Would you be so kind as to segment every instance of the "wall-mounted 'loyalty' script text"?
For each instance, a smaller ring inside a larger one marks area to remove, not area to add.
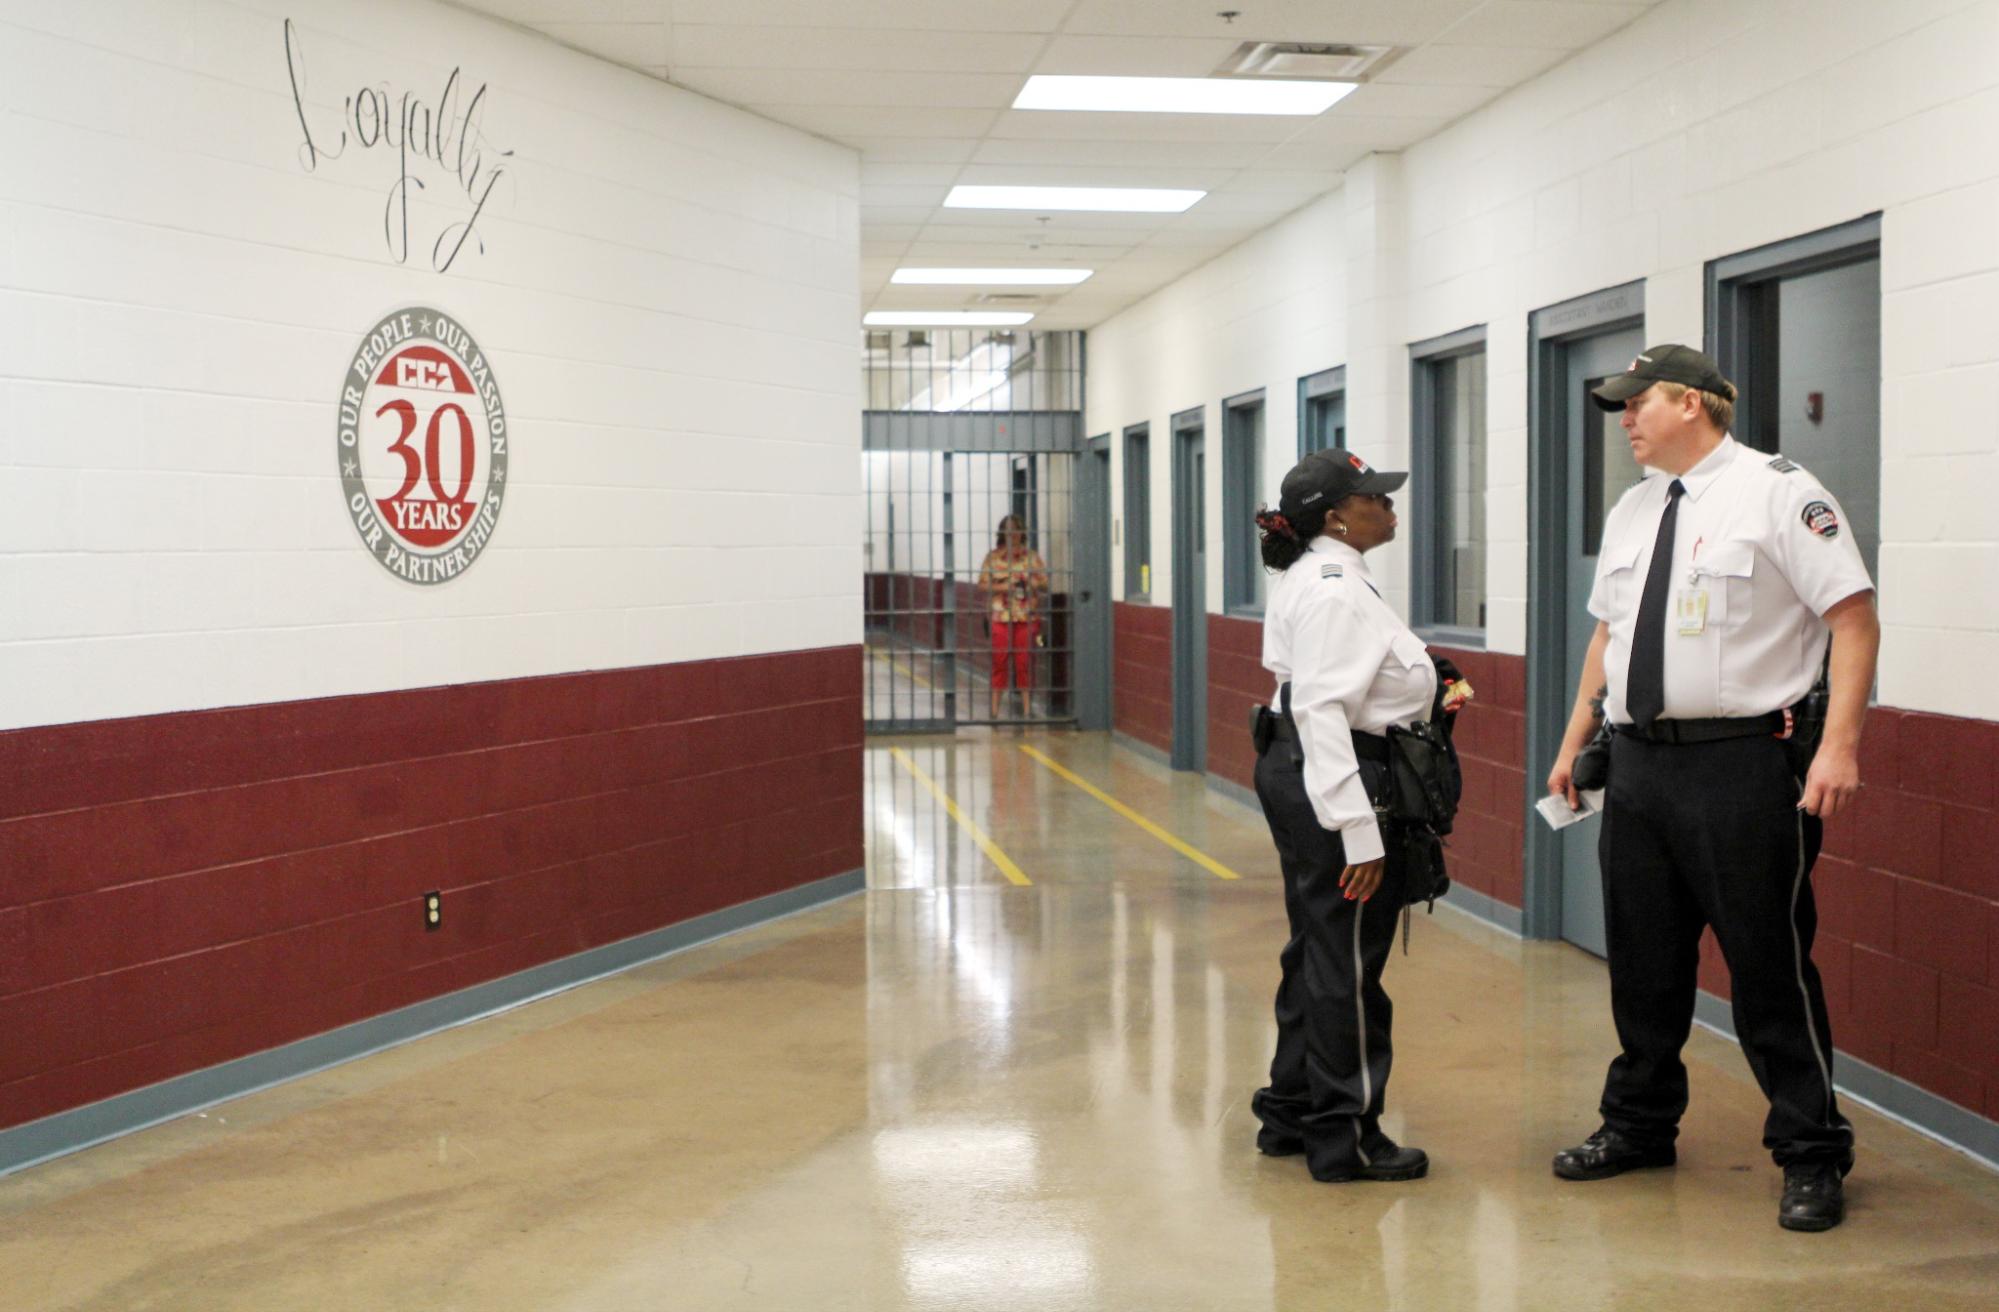
[[[285,53],[297,120],[303,136],[298,159],[308,173],[358,147],[360,160],[381,160],[392,173],[383,202],[383,233],[390,255],[400,264],[410,256],[413,193],[429,191],[423,173],[444,184],[426,199],[445,202],[450,216],[430,244],[430,265],[439,272],[446,272],[469,244],[482,254],[485,247],[477,226],[513,152],[495,148],[483,136],[481,115],[487,93],[485,84],[465,95],[460,70],[454,67],[433,101],[406,91],[396,94],[387,84],[363,85],[343,97],[337,121],[331,117],[330,102],[309,104],[306,69],[301,41],[290,18],[284,22]]]

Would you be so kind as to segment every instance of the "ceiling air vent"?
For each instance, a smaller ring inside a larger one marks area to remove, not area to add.
[[[1042,304],[1045,298],[1042,294],[1018,292],[988,292],[977,295],[974,303],[984,306],[1026,306]]]
[[[1216,76],[1362,82],[1401,53],[1398,47],[1315,43],[1245,42],[1216,68]]]

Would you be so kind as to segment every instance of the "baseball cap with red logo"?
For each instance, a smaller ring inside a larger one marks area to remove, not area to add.
[[[1709,356],[1693,347],[1677,344],[1664,344],[1648,348],[1633,360],[1625,372],[1610,378],[1590,393],[1594,403],[1605,411],[1622,411],[1628,401],[1658,382],[1669,382],[1734,399],[1734,389]]]
[[[1357,494],[1379,495],[1392,492],[1406,483],[1408,472],[1377,471],[1358,455],[1344,449],[1332,448],[1306,454],[1287,474],[1282,483],[1279,510],[1287,519],[1298,524],[1315,512],[1320,514],[1346,497]]]

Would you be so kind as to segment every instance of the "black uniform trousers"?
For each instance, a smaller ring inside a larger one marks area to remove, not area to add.
[[[1251,1107],[1263,1124],[1262,1144],[1291,1147],[1302,1144],[1314,1175],[1362,1164],[1385,1142],[1378,1125],[1391,1063],[1392,1004],[1380,984],[1403,899],[1402,860],[1390,841],[1382,885],[1367,903],[1346,899],[1339,882],[1347,861],[1339,833],[1321,827],[1304,788],[1302,759],[1294,742],[1279,738],[1260,755],[1255,772],[1257,791],[1280,859],[1290,936],[1280,955],[1282,975],[1274,1004],[1278,1033],[1268,1086],[1255,1093]],[[1364,777],[1375,767],[1362,761]]]
[[[1832,1043],[1820,978],[1810,958],[1817,917],[1808,875],[1820,848],[1822,822],[1796,809],[1801,790],[1788,743],[1766,735],[1686,745],[1652,742],[1620,733],[1613,737],[1607,800],[1600,845],[1613,1017],[1623,1052],[1610,1065],[1600,1107],[1605,1125],[1643,1143],[1671,1142],[1688,1102],[1688,1081],[1681,1054],[1694,1014],[1700,932],[1711,925],[1730,971],[1734,1026],[1755,1077],[1771,1105],[1763,1140],[1779,1165],[1808,1161],[1848,1162],[1853,1135],[1835,1100],[1831,1074]]]

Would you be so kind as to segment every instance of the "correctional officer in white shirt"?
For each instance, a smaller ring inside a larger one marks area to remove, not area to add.
[[[1391,1005],[1380,982],[1405,894],[1400,845],[1385,845],[1369,795],[1383,796],[1387,728],[1430,717],[1437,674],[1424,645],[1378,593],[1362,554],[1392,539],[1397,524],[1390,495],[1408,475],[1376,471],[1347,450],[1310,453],[1285,476],[1278,511],[1258,514],[1264,564],[1278,571],[1265,612],[1263,663],[1279,683],[1255,772],[1256,787],[1280,857],[1290,929],[1276,1001],[1278,1039],[1268,1085],[1253,1098],[1262,1152],[1279,1156],[1303,1152],[1312,1175],[1322,1181],[1418,1179],[1428,1171],[1424,1152],[1396,1145],[1379,1127],[1391,1057]]]
[[[1831,1039],[1820,978],[1809,956],[1817,919],[1809,879],[1825,819],[1850,802],[1860,786],[1857,747],[1880,639],[1871,583],[1835,497],[1795,463],[1741,446],[1729,434],[1736,391],[1705,354],[1680,344],[1652,347],[1592,394],[1600,408],[1620,412],[1636,461],[1654,471],[1626,493],[1608,517],[1589,611],[1598,618],[1571,719],[1547,787],[1574,800],[1573,761],[1596,729],[1589,699],[1601,688],[1614,735],[1600,849],[1613,1014],[1623,1053],[1611,1063],[1601,1103],[1602,1129],[1553,1160],[1557,1176],[1586,1181],[1675,1162],[1674,1139],[1689,1096],[1681,1052],[1693,1017],[1700,932],[1711,925],[1730,969],[1735,1029],[1770,1107],[1763,1141],[1786,1174],[1778,1221],[1789,1230],[1826,1230],[1843,1220],[1843,1177],[1852,1164],[1852,1133],[1833,1096]],[[1807,771],[1796,729],[1830,644],[1829,693],[1821,739]]]

